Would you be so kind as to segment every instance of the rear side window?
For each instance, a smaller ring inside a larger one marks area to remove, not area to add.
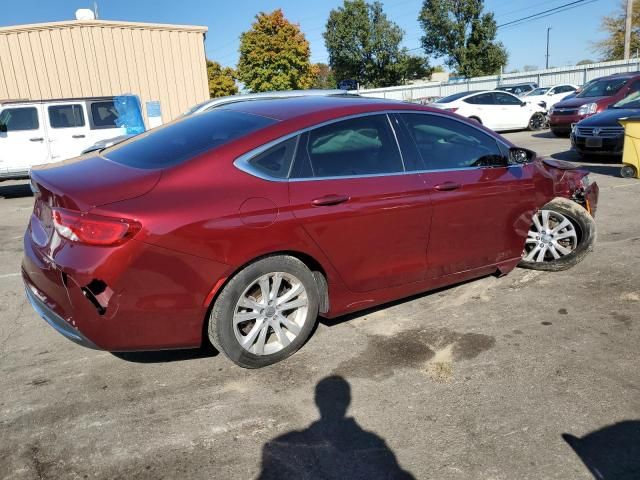
[[[484,93],[473,96],[463,100],[465,102],[471,104],[490,105],[495,103],[494,98],[492,93],[488,92],[489,93]]]
[[[52,128],[64,128],[81,127],[85,125],[85,121],[82,106],[79,104],[70,104],[68,105],[57,105],[48,107],[49,120]]]
[[[492,95],[494,95],[495,100],[498,105],[521,105],[522,101],[512,95],[500,92],[496,92]]]
[[[105,101],[101,102],[95,102],[90,105],[91,113],[91,117],[93,128],[117,128],[116,121],[119,117],[119,115],[116,109],[113,101]]]
[[[102,156],[118,163],[138,168],[162,168],[176,165],[199,154],[220,146],[275,123],[273,119],[255,115],[221,109],[185,117],[177,121],[136,136],[130,140],[122,143],[103,151]]]
[[[7,132],[17,131],[36,130],[39,128],[39,123],[37,109],[33,107],[26,107],[22,108],[7,108],[0,113],[0,125],[4,125]]]
[[[386,115],[372,115],[336,122],[310,131],[301,138],[296,159],[296,177],[334,177],[368,175],[403,172],[404,170],[401,158]]]
[[[424,114],[400,114],[416,144],[419,152],[428,170],[446,170],[462,168],[496,166],[505,164],[504,157],[495,139],[475,128],[453,119]]]
[[[259,171],[271,177],[280,178],[287,178],[288,176],[297,142],[297,137],[294,137],[270,148],[266,151],[249,160],[249,164]]]

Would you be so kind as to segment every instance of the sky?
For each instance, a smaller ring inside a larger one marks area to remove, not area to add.
[[[239,35],[250,27],[256,13],[281,8],[288,19],[300,26],[310,43],[313,62],[328,62],[322,34],[330,10],[342,4],[341,0],[97,0],[100,19],[146,22],[203,25],[209,28],[205,44],[207,57],[228,66],[235,66],[238,59]],[[601,18],[620,9],[620,0],[589,0],[575,8],[516,26],[509,26],[498,29],[498,38],[507,48],[509,55],[508,71],[528,65],[544,68],[545,62],[547,28],[551,26],[550,37],[550,66],[570,65],[584,59],[599,59],[591,45],[605,35],[600,30]],[[5,0],[0,11],[0,26],[67,20],[73,19],[76,8],[92,8],[94,0]],[[421,31],[417,18],[423,0],[384,0],[383,5],[388,17],[405,31],[404,46],[414,49],[420,46]],[[485,10],[494,12],[498,25],[565,4],[572,0],[485,0]],[[442,64],[442,59],[429,59],[432,65]],[[417,54],[420,50],[412,50]]]

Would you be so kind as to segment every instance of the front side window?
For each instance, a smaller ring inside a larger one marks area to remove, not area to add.
[[[104,101],[102,102],[95,102],[91,104],[91,119],[95,128],[117,128],[116,121],[119,117],[113,101]]]
[[[85,121],[83,112],[82,105],[78,104],[70,104],[66,105],[56,105],[48,107],[49,120],[52,128],[66,128],[81,127],[85,125]]]
[[[340,121],[314,129],[302,136],[296,157],[296,169],[293,175],[299,178],[318,177],[361,176],[403,172],[404,167],[386,115],[371,115]]]
[[[475,128],[453,119],[438,116],[422,114],[400,114],[408,129],[428,170],[444,170],[475,167],[505,166],[505,159],[495,139]]]
[[[33,107],[21,107],[19,108],[7,108],[0,113],[0,125],[4,125],[4,130],[8,132],[16,131],[37,130],[39,127],[39,123],[37,109]]]
[[[495,92],[494,95],[497,105],[505,105],[512,106],[516,105],[520,106],[522,103],[520,100],[512,95],[500,92]]]

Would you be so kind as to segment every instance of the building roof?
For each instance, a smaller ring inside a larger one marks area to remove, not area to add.
[[[62,28],[85,27],[128,28],[133,29],[158,30],[169,31],[182,31],[206,33],[209,29],[204,26],[163,24],[134,22],[105,20],[70,20],[68,21],[52,22],[33,24],[16,25],[5,27],[0,27],[0,34],[6,34],[26,31],[58,29]]]

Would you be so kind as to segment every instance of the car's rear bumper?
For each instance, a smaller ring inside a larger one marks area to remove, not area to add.
[[[59,333],[68,339],[84,347],[95,349],[100,349],[96,345],[68,322],[47,305],[46,299],[26,278],[23,271],[23,277],[25,281],[25,289],[27,298],[34,310],[52,327]]]
[[[69,339],[84,346],[111,351],[151,350],[200,347],[203,340],[203,323],[206,319],[211,289],[219,280],[229,274],[229,267],[223,264],[157,247],[133,240],[117,248],[91,247],[75,244],[72,248],[61,246],[51,257],[45,254],[36,246],[28,229],[25,236],[22,270],[28,298],[35,311],[55,329]]]

